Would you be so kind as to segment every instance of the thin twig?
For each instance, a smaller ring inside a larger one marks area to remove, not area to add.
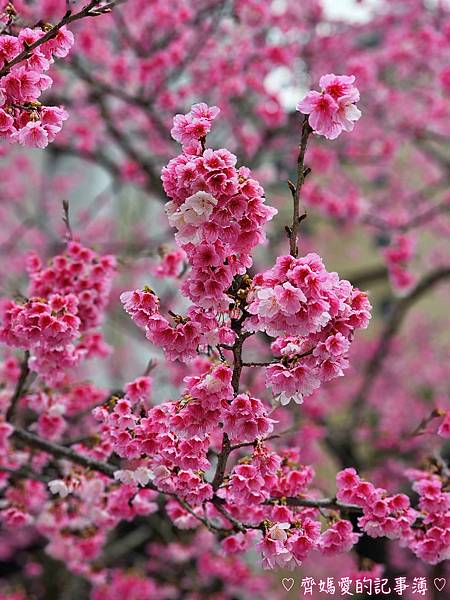
[[[244,367],[264,367],[269,366],[272,364],[278,364],[282,362],[282,358],[280,357],[267,362],[243,362],[242,365]],[[315,346],[304,353],[295,356],[295,360],[297,361],[301,359],[311,355],[315,350]]]
[[[286,228],[290,243],[290,254],[296,258],[298,255],[298,231],[301,220],[306,217],[306,213],[300,217],[300,193],[305,180],[311,169],[305,167],[304,161],[309,135],[313,132],[309,124],[307,114],[304,117],[297,161],[297,180],[295,186],[291,181],[289,184],[293,199],[293,217],[292,226]]]
[[[446,413],[446,411],[442,409],[436,408],[430,414],[423,418],[416,428],[409,434],[407,435],[407,439],[422,435],[426,433],[426,427],[435,419],[444,416]]]
[[[280,362],[280,360],[278,359],[274,359],[274,360],[266,362],[243,362],[242,365],[244,367],[254,368],[255,367],[266,367],[271,365],[272,364],[276,364]]]
[[[177,498],[177,500],[181,506],[199,521],[203,524],[210,530],[212,530],[223,533],[229,533],[229,530],[216,526],[212,522],[205,518],[197,514],[187,502],[181,498]]]
[[[216,498],[212,501],[217,511],[221,513],[238,531],[245,532],[247,528],[244,524],[235,518],[227,511],[223,508],[222,503],[218,501],[220,499]]]
[[[256,447],[260,443],[264,443],[271,440],[276,439],[295,432],[299,428],[295,427],[292,427],[280,432],[261,439],[257,439],[251,442],[244,442],[237,444],[231,446],[230,450],[233,451],[245,447],[249,447],[251,446]]]

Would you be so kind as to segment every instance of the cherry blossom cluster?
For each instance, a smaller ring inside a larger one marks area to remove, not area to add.
[[[281,523],[271,526],[259,546],[263,556],[263,565],[267,568],[281,567],[282,568],[293,569],[304,561],[313,548],[325,555],[334,555],[349,551],[358,540],[358,534],[353,532],[353,527],[350,521],[344,519],[340,519],[331,525],[324,533],[320,534],[320,522],[306,517],[301,521],[296,521],[292,528],[289,523]]]
[[[186,387],[172,419],[172,426],[177,433],[182,436],[203,436],[212,432],[216,429],[224,412],[233,398],[233,392],[231,384],[232,370],[226,365],[221,365],[211,368],[209,364],[200,374],[186,377],[184,380]]]
[[[52,86],[53,80],[47,73],[55,58],[65,58],[74,44],[74,35],[64,26],[58,30],[55,36],[37,46],[22,61],[12,62],[45,34],[46,30],[40,27],[21,29],[17,35],[0,34],[0,70],[13,62],[6,74],[0,77],[0,137],[6,138],[11,142],[31,147],[44,148],[55,139],[68,115],[63,107],[51,106],[43,106],[40,101],[41,94]]]
[[[55,385],[65,372],[61,369],[72,367],[78,363],[85,352],[77,349],[73,342],[79,337],[79,330],[80,320],[77,316],[77,297],[71,294],[66,296],[52,294],[47,300],[36,298],[31,298],[23,304],[12,301],[4,302],[2,308],[2,329],[0,333],[2,342],[12,347],[25,349],[31,353],[29,364],[43,379]]]
[[[410,470],[406,473],[413,483],[413,490],[419,495],[418,510],[411,508],[409,497],[403,494],[388,495],[386,491],[360,478],[354,469],[348,468],[337,475],[337,499],[363,507],[363,516],[358,519],[359,526],[372,537],[386,536],[391,539],[399,539],[413,551],[419,558],[431,564],[435,564],[450,557],[450,493],[443,490],[443,478],[423,471]]]
[[[81,383],[72,387],[67,391],[53,391],[39,390],[24,397],[22,406],[38,417],[35,426],[36,432],[45,439],[54,440],[61,440],[64,434],[71,430],[74,434],[76,430],[71,422],[71,418],[81,412],[89,413],[93,406],[104,401],[107,394],[104,390],[98,388],[88,383]]]
[[[424,516],[420,527],[412,530],[409,546],[418,557],[428,563],[433,564],[450,559],[450,492],[444,491],[445,485],[442,477],[422,471],[410,470],[406,474],[413,483],[413,489],[419,496],[418,506]]]
[[[129,291],[121,293],[121,300],[125,309],[131,316],[134,322],[146,331],[146,337],[156,345],[163,349],[168,360],[178,360],[187,361],[196,355],[198,346],[213,343],[232,343],[235,336],[228,326],[223,325],[219,322],[215,313],[211,311],[206,311],[200,307],[194,306],[190,307],[185,317],[173,314],[172,323],[160,313],[160,300],[149,287],[142,290]]]
[[[251,330],[264,331],[269,335],[278,339],[271,345],[273,353],[281,359],[266,368],[266,381],[276,395],[280,395],[281,404],[287,404],[292,397],[299,403],[319,387],[321,383],[343,374],[343,370],[348,366],[347,356],[355,329],[367,327],[371,313],[371,307],[366,294],[352,287],[348,281],[340,280],[336,273],[327,272],[319,256],[312,253],[298,259],[288,256],[278,257],[274,267],[255,276],[247,298],[248,304],[247,310],[252,316],[245,325]]]
[[[157,493],[149,489],[142,489],[136,482],[128,482],[118,486],[111,486],[105,477],[93,475],[89,476],[71,471],[64,479],[54,480],[49,483],[49,489],[53,497],[45,501],[45,496],[40,498],[41,503],[37,511],[33,513],[33,519],[39,532],[50,540],[46,550],[48,554],[56,559],[65,561],[74,572],[91,577],[91,563],[100,555],[108,534],[121,520],[130,521],[138,516],[147,516],[157,511]],[[60,498],[60,510],[54,511],[54,498]],[[82,537],[83,542],[74,544],[74,539]]]
[[[263,556],[263,566],[267,569],[272,569],[276,567],[292,570],[302,562],[307,557],[308,553],[316,547],[320,536],[320,523],[307,517],[291,528],[290,523],[278,523],[268,528],[267,532],[262,541],[258,546]]]
[[[123,483],[138,482],[145,486],[151,479],[158,488],[164,492],[176,494],[194,506],[199,505],[212,497],[212,489],[199,473],[208,470],[210,463],[207,457],[209,446],[208,438],[196,436],[186,438],[175,434],[171,425],[176,416],[176,403],[164,403],[151,408],[142,415],[141,401],[131,401],[129,393],[123,398],[119,399],[111,409],[104,407],[95,409],[94,414],[102,424],[102,437],[119,456],[129,459],[145,459],[144,463],[134,472],[125,470],[116,473],[116,477]]]
[[[179,249],[168,250],[162,249],[161,256],[161,260],[155,266],[153,270],[153,275],[158,278],[165,278],[169,277],[178,278],[182,275],[185,263],[186,256],[183,250]]]
[[[145,600],[149,598],[154,598],[158,600],[168,597],[163,591],[157,589],[157,584],[147,577],[144,578],[136,574],[128,573],[117,570],[111,573],[110,580],[97,586],[92,595],[92,600],[128,600],[133,597],[136,600]]]
[[[320,257],[316,254],[311,253],[302,258],[287,256],[278,257],[274,267],[255,276],[248,298],[248,312],[253,316],[248,322],[247,327],[262,331],[273,337],[290,335],[307,336],[317,333],[329,325],[342,322],[343,331],[349,328],[367,327],[370,316],[370,306],[367,300],[367,296],[358,290],[354,290],[348,281],[339,279],[337,273],[327,272]]]
[[[343,223],[354,223],[358,221],[364,213],[365,209],[365,205],[364,200],[361,195],[357,190],[346,185],[335,194],[329,189],[307,181],[303,189],[303,199],[306,205],[319,213]],[[308,153],[308,163],[312,165],[313,170],[316,163],[319,169],[323,169],[323,163],[320,156],[316,157],[312,156]]]
[[[282,450],[278,452],[273,451],[267,443],[258,443],[251,457],[247,457],[235,466],[231,472],[230,480],[219,493],[226,501],[232,515],[239,516],[245,523],[256,525],[266,518],[273,522],[295,522],[297,509],[288,509],[281,501],[283,497],[293,497],[307,492],[314,477],[314,471],[311,466],[300,464],[298,449]],[[298,515],[308,517],[314,516],[314,511],[303,510]],[[270,499],[274,501],[273,505],[267,505]]]
[[[274,421],[267,416],[267,411],[260,400],[244,394],[233,397],[231,385],[231,370],[224,365],[218,365],[198,376],[186,378],[186,390],[179,402],[166,402],[151,408],[142,415],[142,402],[130,399],[130,390],[136,386],[136,382],[127,388],[127,394],[111,407],[95,408],[95,417],[102,422],[102,437],[105,445],[125,459],[146,459],[142,466],[133,474],[127,471],[115,474],[120,480],[126,482],[139,480],[144,486],[151,479],[158,489],[185,499],[192,506],[199,505],[212,497],[212,486],[204,480],[203,474],[211,467],[208,452],[220,429],[228,433],[231,440],[240,443],[264,437],[272,432]]]
[[[264,567],[269,569],[278,568],[293,569],[304,561],[312,550],[318,550],[326,556],[348,551],[358,540],[359,534],[354,532],[352,524],[343,518],[333,522],[322,533],[317,508],[304,508],[286,505],[284,499],[300,497],[307,494],[315,474],[311,467],[299,464],[299,451],[291,450],[275,454],[266,445],[258,444],[251,458],[234,467],[229,482],[220,495],[226,500],[228,509],[232,515],[239,518],[250,527],[262,522],[262,537],[257,545],[262,555]],[[242,533],[224,539],[223,546],[227,552],[241,552],[248,547],[249,541],[242,538]]]
[[[112,255],[99,256],[91,250],[74,241],[69,241],[65,252],[53,258],[49,266],[45,268],[36,255],[30,256],[28,267],[30,280],[29,289],[29,299],[22,301],[7,300],[2,303],[2,320],[0,334],[2,342],[12,347],[24,349],[30,353],[29,368],[37,372],[48,384],[55,385],[62,382],[65,376],[65,369],[77,365],[82,359],[97,355],[103,357],[109,348],[103,342],[100,334],[91,330],[100,324],[108,299],[116,264]]]
[[[76,241],[71,240],[67,244],[66,251],[52,259],[48,266],[44,266],[38,256],[32,254],[28,258],[28,271],[30,279],[29,294],[34,296],[47,297],[51,292],[63,294],[72,293],[77,297],[81,331],[85,331],[96,327],[102,322],[103,314],[108,302],[114,273],[117,265],[115,256],[109,255],[100,255]]]
[[[387,536],[391,539],[400,539],[409,536],[411,526],[415,521],[418,515],[417,511],[411,508],[409,498],[403,494],[388,496],[386,490],[380,488],[376,488],[373,484],[361,479],[353,468],[347,468],[339,473],[336,480],[338,489],[337,494],[338,500],[354,504],[363,508],[363,516],[358,519],[359,526],[373,537]]]
[[[252,178],[250,170],[246,167],[236,168],[237,157],[225,149],[214,150],[205,146],[205,136],[210,131],[212,120],[219,114],[219,109],[202,103],[194,105],[188,114],[175,116],[172,132],[174,138],[183,143],[183,153],[171,160],[163,170],[162,177],[165,192],[171,200],[165,205],[170,225],[176,228],[175,238],[186,254],[191,270],[181,289],[192,301],[203,308],[227,309],[229,302],[226,292],[236,275],[243,275],[252,263],[250,253],[255,246],[264,242],[265,238],[263,227],[277,212],[264,203],[264,192],[260,184]]]
[[[321,536],[319,543],[320,552],[325,555],[333,555],[342,552],[347,552],[351,549],[353,545],[357,543],[360,534],[354,532],[352,523],[349,520],[341,519],[331,525]]]
[[[173,126],[171,133],[173,139],[181,143],[184,149],[189,149],[194,150],[194,155],[198,149],[199,141],[206,138],[206,136],[211,130],[212,122],[218,115],[220,110],[217,106],[208,107],[204,102],[193,106],[190,112],[184,115],[180,114],[176,115],[173,120]]]
[[[276,421],[268,417],[267,410],[258,398],[251,397],[247,394],[240,394],[234,397],[223,416],[223,430],[228,433],[230,440],[239,443],[251,441],[268,436],[273,430],[273,425]]]
[[[297,110],[304,114],[309,115],[308,120],[310,126],[314,132],[329,139],[336,139],[344,131],[352,131],[355,123],[361,117],[361,111],[355,106],[360,97],[358,89],[354,86],[355,76],[337,76],[333,74],[328,74],[321,77],[319,83],[322,92],[312,91],[308,92],[304,99],[298,103]]]

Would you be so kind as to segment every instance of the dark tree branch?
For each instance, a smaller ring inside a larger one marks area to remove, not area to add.
[[[364,369],[363,379],[352,405],[352,410],[353,418],[355,422],[359,420],[364,406],[365,401],[369,395],[376,380],[382,369],[384,362],[387,358],[393,341],[401,326],[408,312],[416,302],[420,299],[437,284],[450,277],[450,267],[442,267],[426,275],[407,296],[398,300],[394,306],[381,334],[375,351]]]
[[[276,504],[280,503],[288,506],[301,507],[306,507],[324,509],[335,510],[354,513],[362,515],[362,510],[359,506],[351,504],[341,503],[335,498],[311,499],[303,498],[289,497],[280,499],[274,498],[267,500],[264,504]]]
[[[16,427],[12,435],[12,439],[20,442],[27,446],[46,452],[55,458],[60,459],[64,459],[81,466],[104,474],[110,477],[114,477],[114,472],[118,469],[107,462],[100,461],[90,457],[82,455],[69,448],[44,439],[26,430]]]
[[[344,279],[349,280],[354,287],[363,288],[368,285],[382,281],[387,280],[388,276],[388,271],[387,267],[383,265],[379,265],[371,268],[362,269],[361,271],[356,271],[345,276]]]
[[[11,398],[9,406],[6,413],[6,421],[12,422],[14,419],[18,401],[19,401],[25,391],[26,386],[28,377],[30,372],[28,364],[29,359],[30,355],[28,351],[26,351],[21,366],[19,377],[13,394]]]
[[[243,324],[248,315],[244,308],[241,317],[232,321],[232,328],[236,334],[236,339],[232,349],[234,361],[231,385],[235,396],[239,394],[239,389],[240,379],[243,367],[242,352],[244,342],[252,333],[242,331]],[[212,483],[213,490],[216,491],[221,485],[224,479],[228,458],[232,449],[228,435],[224,432],[221,451],[219,455],[215,474]]]

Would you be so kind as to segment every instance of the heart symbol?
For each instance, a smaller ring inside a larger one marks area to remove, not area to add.
[[[286,591],[290,591],[292,588],[295,582],[293,578],[283,578],[282,580],[282,584],[284,588]],[[444,586],[445,584],[445,579],[444,581]]]
[[[444,578],[435,578],[434,580],[434,584],[436,588],[438,591],[442,591],[444,588],[446,584],[446,579]]]

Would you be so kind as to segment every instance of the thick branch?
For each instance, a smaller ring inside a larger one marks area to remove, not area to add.
[[[41,438],[23,429],[16,429],[11,437],[27,446],[41,450],[51,455],[57,459],[64,459],[81,466],[104,474],[113,479],[117,468],[109,463],[81,455],[68,448]],[[304,507],[338,511],[342,513],[362,514],[362,510],[359,506],[340,502],[335,498],[328,498],[314,499],[295,497],[284,497],[282,498],[272,498],[265,501],[265,505],[281,504],[294,507]],[[165,495],[172,496],[192,515],[209,529],[224,534],[228,534],[236,530],[259,529],[263,526],[249,526],[237,520],[222,506],[224,501],[216,496],[212,498],[211,502],[219,511],[233,526],[233,530],[224,529],[215,525],[205,518],[197,514],[189,504],[172,493],[161,492],[150,482],[145,486]],[[20,470],[16,472],[11,472],[11,476],[34,477],[27,472],[22,473]]]
[[[12,435],[12,439],[21,442],[25,445],[48,453],[58,459],[64,459],[81,466],[104,474],[112,478],[117,468],[106,462],[100,461],[90,457],[82,455],[69,448],[47,440],[43,439],[36,435],[24,429],[16,428]]]
[[[221,451],[219,455],[215,474],[212,483],[213,490],[216,491],[220,486],[223,482],[227,463],[229,455],[231,451],[231,446],[228,435],[225,432],[223,435]]]
[[[369,268],[351,273],[343,277],[348,280],[349,280],[354,287],[363,288],[367,285],[387,280],[388,276],[388,268],[384,265],[380,265]]]

